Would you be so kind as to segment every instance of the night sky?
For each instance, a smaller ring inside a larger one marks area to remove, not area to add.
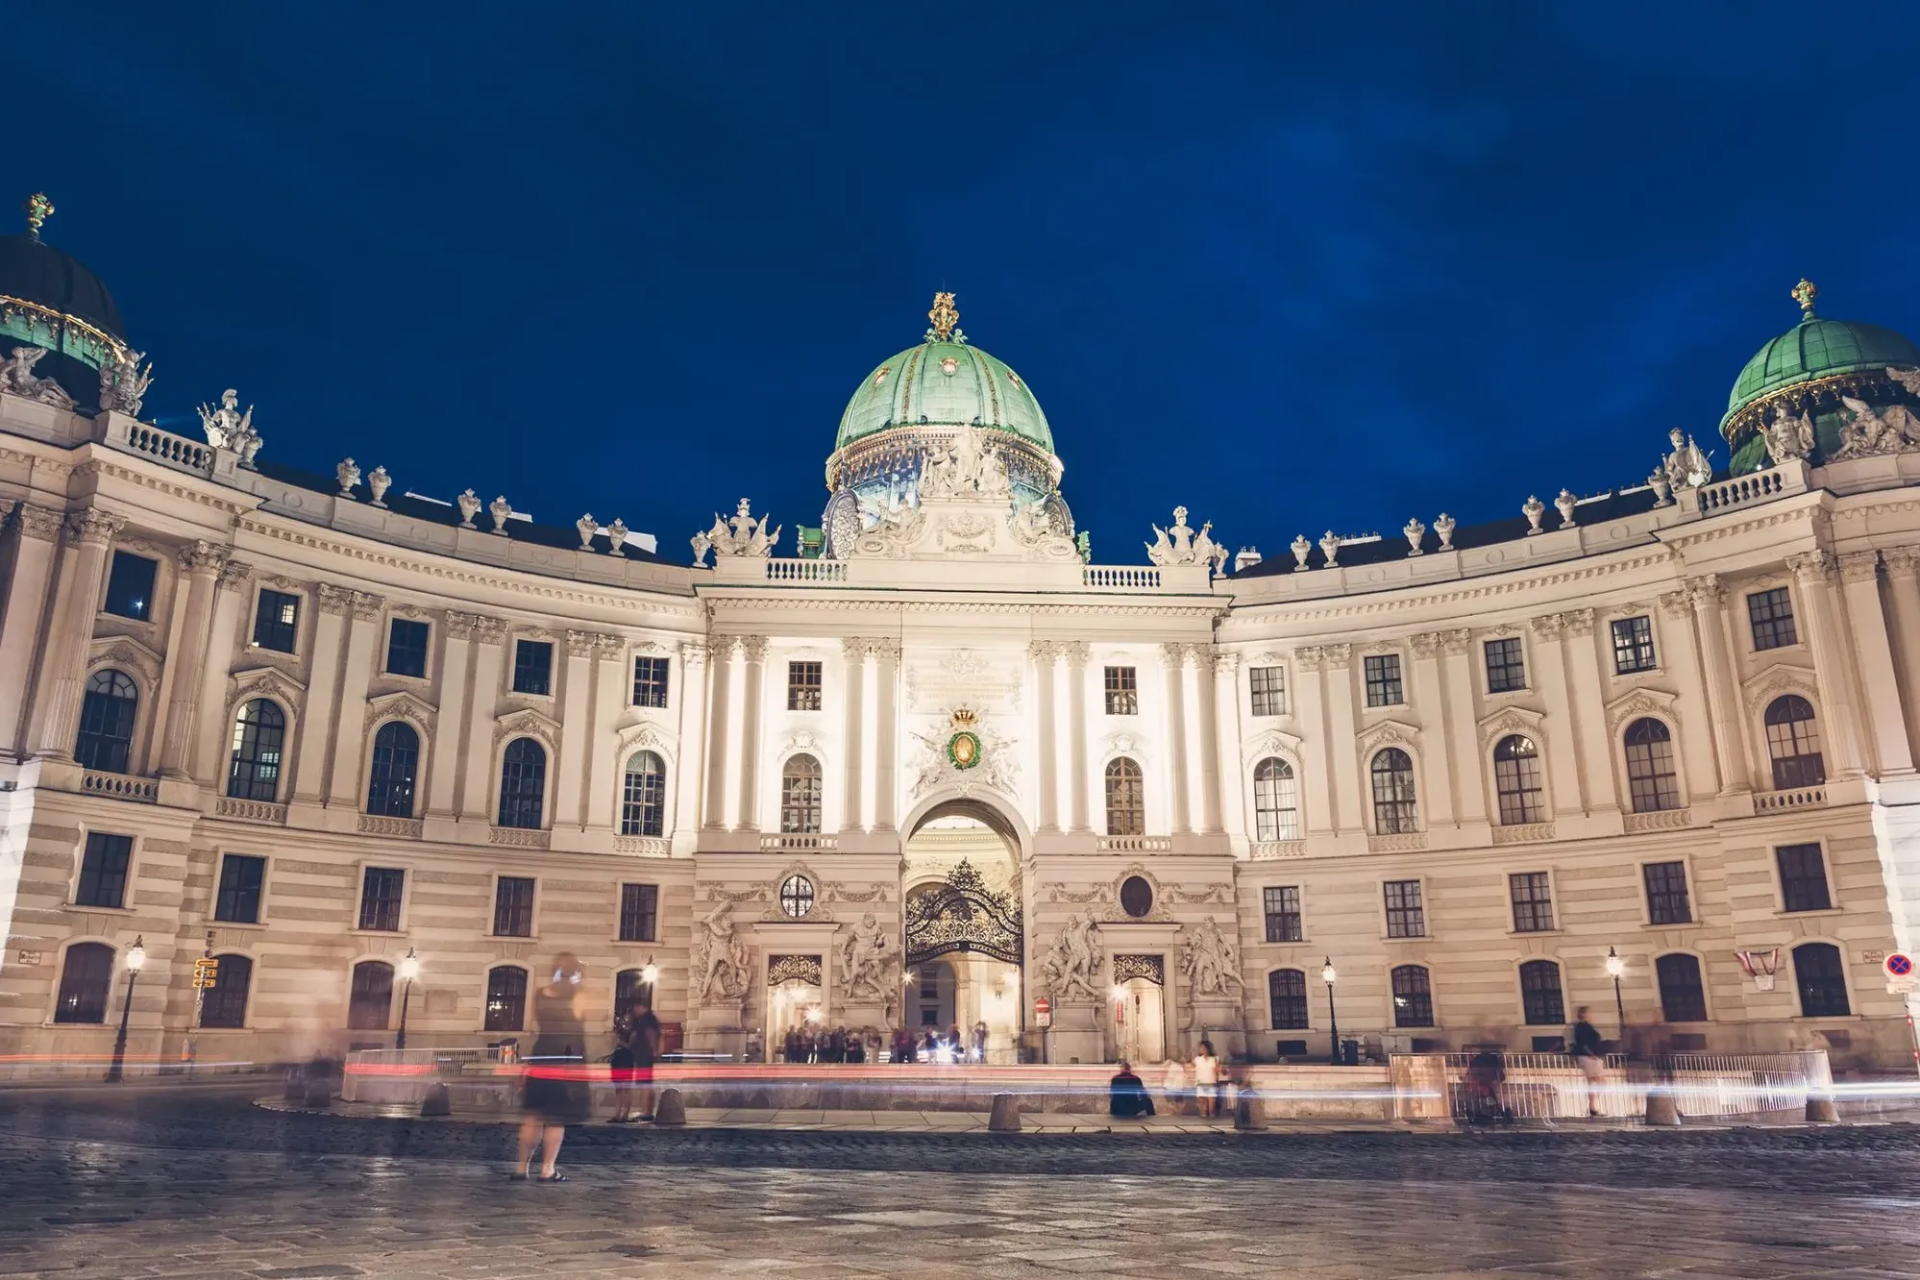
[[[1920,333],[1920,10],[1912,4],[1789,4],[1053,4],[395,4],[41,4],[12,8],[0,52],[12,126],[4,209],[38,189],[58,206],[45,237],[101,274],[158,373],[147,411],[197,436],[192,406],[237,386],[276,460],[325,472],[346,453],[424,494],[504,493],[545,523],[620,516],[682,561],[688,535],[743,494],[786,526],[819,521],[825,458],[847,397],[873,366],[919,339],[934,289],[954,289],[968,337],[1021,372],[1049,413],[1070,503],[1102,562],[1141,562],[1149,524],[1184,502],[1227,543],[1279,555],[1296,532],[1387,530],[1446,509],[1464,523],[1513,516],[1529,493],[1596,492],[1646,476],[1675,424],[1711,440],[1740,365],[1799,315],[1786,291],[1804,273],[1820,284],[1822,314]]]

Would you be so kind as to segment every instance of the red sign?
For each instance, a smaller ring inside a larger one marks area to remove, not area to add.
[[[1883,962],[1886,971],[1893,979],[1906,978],[1914,974],[1915,964],[1911,956],[1902,952],[1896,951],[1888,954]]]
[[[1051,1007],[1050,1000],[1045,996],[1035,998],[1034,1004],[1034,1008],[1036,1015],[1048,1015],[1051,1011]]]

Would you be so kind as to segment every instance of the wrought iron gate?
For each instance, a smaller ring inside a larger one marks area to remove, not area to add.
[[[962,859],[943,884],[908,901],[905,912],[905,957],[909,967],[954,952],[978,952],[1017,966],[1023,963],[1022,911],[1010,895],[989,891],[969,861]]]

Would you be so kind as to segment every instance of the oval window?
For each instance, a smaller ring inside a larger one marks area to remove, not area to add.
[[[792,918],[800,918],[809,914],[814,904],[814,887],[807,877],[795,874],[786,878],[780,886],[779,897],[782,912]]]
[[[1142,876],[1130,876],[1120,886],[1120,904],[1127,915],[1136,919],[1145,917],[1151,912],[1153,905],[1153,890],[1151,884]]]

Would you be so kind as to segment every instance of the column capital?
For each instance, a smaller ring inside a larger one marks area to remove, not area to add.
[[[107,546],[125,525],[124,517],[96,508],[86,508],[66,514],[64,523],[69,541],[77,544]]]
[[[1920,566],[1920,547],[1911,546],[1882,549],[1881,556],[1890,574],[1913,574]]]
[[[343,615],[351,608],[353,592],[327,584],[319,584],[316,589],[316,597],[321,613]]]
[[[1299,647],[1293,656],[1302,673],[1317,673],[1322,669],[1326,657],[1324,647],[1316,645]]]
[[[764,661],[769,643],[767,636],[745,635],[738,637],[737,642],[743,658],[749,663],[760,663]]]
[[[356,621],[369,622],[378,620],[384,608],[385,598],[380,595],[358,591],[348,592],[352,616]]]
[[[1837,563],[1832,553],[1823,548],[1788,556],[1785,562],[1787,567],[1803,585],[1813,585],[1819,582],[1831,582],[1837,571]]]
[[[841,644],[844,659],[851,665],[859,666],[864,665],[868,657],[873,653],[874,641],[859,637],[843,637]]]
[[[1060,650],[1061,656],[1065,659],[1069,667],[1082,670],[1088,665],[1090,658],[1090,647],[1085,641],[1069,641],[1061,643]]]
[[[1237,673],[1241,660],[1241,656],[1238,652],[1226,650],[1220,650],[1213,653],[1213,666],[1216,676],[1231,676]]]
[[[1659,605],[1663,613],[1670,618],[1679,619],[1687,618],[1692,613],[1692,605],[1688,590],[1677,590],[1661,594],[1658,598]]]
[[[1876,581],[1878,576],[1879,552],[1872,550],[1848,553],[1839,557],[1840,575],[1843,582]]]
[[[1029,643],[1029,656],[1034,662],[1043,666],[1053,666],[1061,655],[1061,643],[1056,641],[1036,639]]]
[[[1449,656],[1463,656],[1469,651],[1472,641],[1472,633],[1470,629],[1462,628],[1439,633],[1446,652]]]
[[[1168,670],[1178,671],[1186,661],[1187,653],[1187,645],[1177,642],[1163,642],[1160,647],[1162,663]]]
[[[602,660],[611,661],[623,659],[627,644],[621,636],[603,633],[594,633],[592,641],[593,652]]]
[[[1349,668],[1351,664],[1353,646],[1349,643],[1342,643],[1323,646],[1326,664],[1330,670],[1344,670]]]
[[[228,559],[219,571],[218,586],[223,589],[239,589],[249,581],[253,572],[253,566],[246,562],[233,559]]]
[[[1409,646],[1415,660],[1429,660],[1434,658],[1441,643],[1440,633],[1418,633],[1408,637]]]
[[[704,665],[709,658],[710,646],[703,640],[684,640],[679,645],[678,654],[684,665],[690,668]]]
[[[17,521],[23,537],[52,542],[58,539],[64,520],[63,513],[29,503],[20,503],[17,510]]]
[[[215,576],[223,570],[230,554],[229,549],[206,540],[197,540],[178,549],[176,559],[182,571],[192,575]]]
[[[1726,601],[1727,589],[1716,574],[1706,574],[1686,580],[1685,590],[1693,608],[1703,612],[1720,607]]]
[[[1576,638],[1592,635],[1596,612],[1591,608],[1584,608],[1565,612],[1560,615],[1566,634]]]
[[[598,633],[581,630],[568,629],[565,633],[565,643],[570,657],[591,657],[601,639],[611,637],[603,637]]]
[[[1530,627],[1537,638],[1548,641],[1558,641],[1562,636],[1565,624],[1561,614],[1556,613],[1539,616],[1530,620]]]
[[[902,653],[902,645],[898,638],[890,637],[874,638],[869,641],[869,652],[879,661],[898,663]]]

